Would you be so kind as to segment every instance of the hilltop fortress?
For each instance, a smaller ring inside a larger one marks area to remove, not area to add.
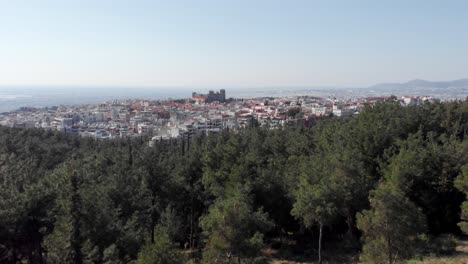
[[[207,103],[218,101],[216,102],[226,102],[226,91],[223,89],[222,88],[219,92],[215,92],[211,90],[208,94],[199,94],[195,92],[192,93],[192,100],[193,100],[200,103],[202,102]]]

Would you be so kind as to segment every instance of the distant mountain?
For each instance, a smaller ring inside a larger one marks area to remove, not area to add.
[[[403,83],[382,83],[378,84],[368,87],[369,89],[378,90],[396,89],[397,90],[405,89],[422,88],[468,88],[468,79],[462,79],[450,81],[431,81],[416,79]]]

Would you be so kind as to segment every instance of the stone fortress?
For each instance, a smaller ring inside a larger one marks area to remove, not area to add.
[[[223,89],[222,88],[219,92],[215,92],[211,90],[208,94],[199,94],[195,92],[192,93],[192,100],[199,102],[209,103],[214,102],[219,102],[223,103],[226,102],[226,91]]]

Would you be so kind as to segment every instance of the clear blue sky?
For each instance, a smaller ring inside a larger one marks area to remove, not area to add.
[[[26,85],[171,86],[318,86],[366,86],[377,82],[402,81],[417,78],[433,80],[447,80],[468,77],[468,1],[395,0],[343,1],[285,0],[194,0],[188,1],[168,0],[164,1],[150,0],[0,0],[0,85]]]

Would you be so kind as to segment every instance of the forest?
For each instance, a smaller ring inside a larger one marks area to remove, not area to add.
[[[157,141],[151,148],[146,137],[109,140],[98,140],[45,130],[0,127],[0,263],[74,263],[137,263],[270,263],[277,253],[289,261],[323,263],[401,263],[433,254],[450,254],[454,249],[454,241],[468,235],[468,100],[428,103],[418,106],[402,107],[398,101],[389,101],[367,106],[356,116],[343,118],[329,117],[318,119],[313,128],[291,127],[275,130],[256,127],[210,134],[188,135],[175,139]]]

